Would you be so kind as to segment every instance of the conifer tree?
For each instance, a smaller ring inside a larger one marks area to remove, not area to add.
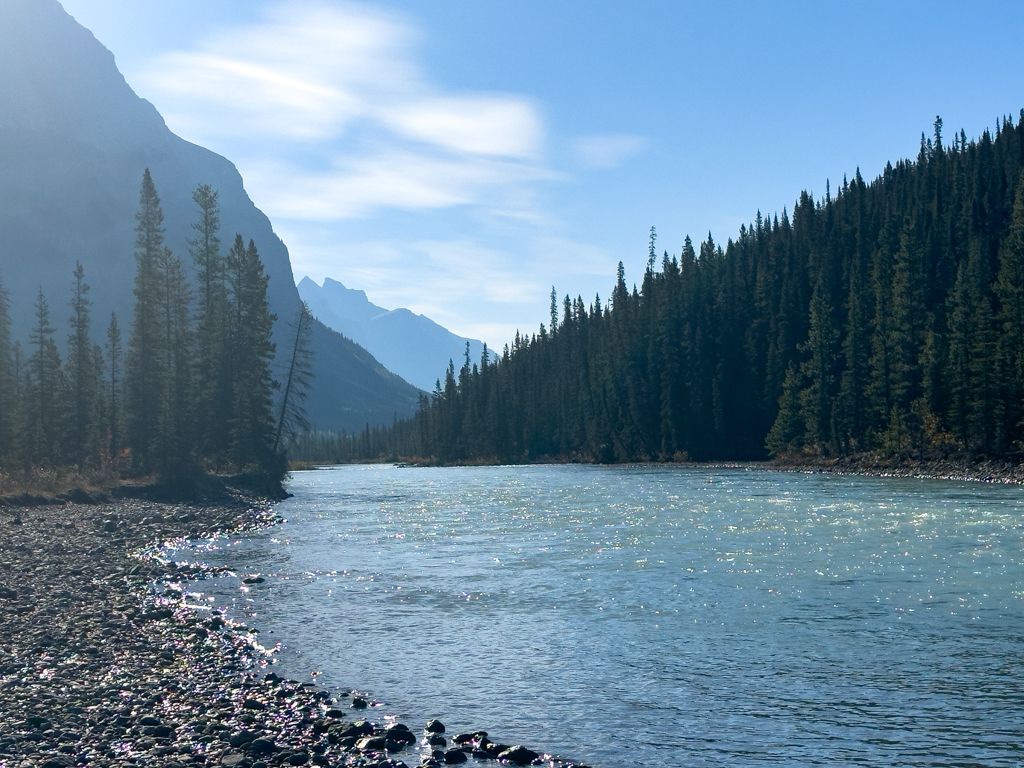
[[[17,401],[17,383],[13,357],[9,295],[0,274],[0,468],[5,468],[11,463],[14,456],[14,442],[16,415],[20,405]]]
[[[202,453],[218,463],[218,456],[222,461],[228,447],[231,389],[231,379],[226,352],[226,338],[229,314],[224,257],[220,253],[220,216],[217,192],[208,185],[201,185],[193,192],[192,199],[199,209],[198,220],[192,225],[196,236],[189,243],[197,277],[198,293],[196,320],[196,356],[195,411],[198,435]]]
[[[26,394],[27,406],[27,449],[24,455],[28,462],[35,464],[53,464],[61,454],[59,440],[62,426],[61,375],[61,360],[53,337],[55,330],[50,321],[48,304],[41,288],[36,299],[35,322],[30,335],[30,342],[33,352],[27,363],[29,388]]]
[[[866,392],[871,404],[875,427],[880,428],[886,421],[894,405],[898,403],[903,387],[898,378],[899,339],[896,320],[893,313],[894,294],[893,290],[894,272],[893,256],[887,230],[883,230],[878,247],[873,256],[872,283],[875,312],[872,324],[870,367],[870,381]]]
[[[162,386],[159,428],[160,461],[159,470],[164,479],[177,479],[190,477],[197,470],[192,412],[193,398],[193,335],[189,310],[191,295],[183,263],[165,246],[158,256],[156,267],[160,293],[159,300],[162,310],[161,349],[164,362],[164,381]]]
[[[277,316],[270,314],[266,294],[268,280],[254,242],[250,240],[248,247],[242,250],[233,249],[229,258],[229,282],[236,320],[233,338],[235,372],[231,428],[231,454],[235,466],[244,472],[269,467],[273,456],[274,428],[272,393],[274,386],[269,367],[274,356],[275,346],[271,339],[272,325]]]
[[[107,435],[106,449],[110,457],[118,457],[122,447],[122,399],[124,364],[121,334],[116,315],[113,311],[107,333],[107,370],[108,378],[106,382],[107,394],[105,427]]]
[[[1001,331],[998,350],[1004,389],[1007,414],[1011,424],[1018,426],[1024,417],[1024,171],[1017,182],[1009,230],[999,250],[999,269],[993,288],[999,303],[998,319]]]
[[[800,397],[801,383],[801,376],[796,365],[792,363],[787,370],[780,398],[778,413],[766,439],[766,447],[770,455],[775,456],[782,455],[794,449],[802,447],[802,439],[806,429],[806,420],[801,417]]]
[[[844,359],[844,369],[841,375],[838,405],[842,423],[840,439],[844,447],[855,451],[864,449],[868,430],[867,397],[869,382],[870,334],[867,290],[858,260],[852,265],[847,300],[847,319],[842,348]]]
[[[140,474],[148,474],[159,469],[162,451],[158,441],[161,426],[166,420],[166,399],[167,355],[163,354],[165,338],[160,275],[157,264],[163,255],[163,216],[159,199],[148,167],[143,174],[136,230],[135,256],[137,267],[134,289],[135,303],[132,328],[126,360],[126,399],[127,441],[131,448],[133,469]]]
[[[971,241],[968,259],[960,264],[956,282],[949,298],[948,320],[949,328],[949,356],[948,375],[951,394],[950,423],[963,449],[991,454],[994,444],[999,413],[995,400],[996,376],[992,310],[984,261],[978,241]]]
[[[72,314],[70,319],[71,331],[68,337],[68,357],[66,365],[66,374],[71,395],[70,408],[70,430],[66,448],[69,458],[80,467],[88,463],[95,463],[98,458],[99,446],[99,427],[100,415],[97,410],[100,374],[95,364],[96,360],[90,336],[90,301],[87,296],[90,288],[84,279],[84,270],[80,262],[76,262],[71,302]]]
[[[832,421],[836,361],[839,336],[832,323],[832,308],[829,303],[823,278],[819,278],[813,294],[809,309],[809,334],[806,342],[800,346],[800,350],[809,356],[801,366],[801,372],[808,384],[799,395],[801,412],[806,426],[804,441],[805,446],[813,446],[817,452],[828,452],[829,446],[833,444]]]

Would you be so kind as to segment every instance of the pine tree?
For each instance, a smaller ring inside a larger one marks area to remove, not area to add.
[[[160,459],[159,470],[164,480],[177,480],[191,477],[197,470],[192,410],[193,402],[193,335],[189,310],[191,295],[183,263],[165,246],[158,256],[156,267],[160,292],[159,301],[163,311],[161,349],[164,362],[164,379],[161,395],[159,430]]]
[[[888,238],[888,231],[883,229],[878,247],[873,256],[872,282],[875,312],[872,324],[870,367],[870,379],[867,394],[872,407],[874,426],[880,429],[885,423],[893,407],[900,399],[904,385],[898,379],[899,340],[896,320],[893,314],[894,295],[893,291],[894,271],[893,255]]]
[[[837,352],[836,348],[839,336],[832,323],[832,308],[829,304],[824,279],[819,279],[813,294],[809,309],[809,334],[807,340],[799,349],[809,356],[801,366],[801,372],[808,383],[799,396],[800,408],[806,427],[804,446],[813,446],[817,452],[829,453],[829,446],[834,445],[832,430],[833,399],[835,394]]]
[[[972,241],[968,259],[960,264],[956,282],[949,298],[948,320],[949,328],[949,357],[948,374],[951,393],[950,422],[962,448],[970,452],[979,451],[991,455],[996,437],[996,428],[999,414],[996,397],[995,343],[993,329],[993,317],[984,264],[979,243]]]
[[[1024,171],[1017,182],[1009,230],[999,250],[999,269],[993,288],[999,303],[998,320],[1000,324],[999,355],[1007,413],[1011,425],[1019,428],[1024,417]]]
[[[68,340],[67,378],[71,394],[70,403],[70,430],[66,450],[70,459],[80,467],[98,460],[100,439],[99,430],[100,415],[97,411],[99,392],[99,373],[90,336],[90,301],[87,296],[90,288],[84,279],[84,270],[80,262],[76,262],[71,302],[72,314],[70,319],[71,329]]]
[[[162,299],[158,261],[163,255],[163,217],[158,196],[148,167],[143,176],[136,230],[135,255],[137,266],[134,289],[135,303],[132,328],[125,366],[127,441],[131,448],[133,469],[140,474],[148,474],[159,469],[161,450],[158,441],[160,426],[165,421],[165,385],[168,372],[164,345]]]
[[[233,337],[235,372],[231,428],[231,453],[234,464],[241,472],[267,468],[273,457],[274,429],[272,394],[274,385],[269,368],[275,354],[275,346],[271,339],[272,325],[277,316],[270,314],[266,294],[268,280],[254,242],[250,240],[248,247],[240,252],[232,249],[229,266],[229,282],[236,319]]]
[[[218,464],[227,453],[228,444],[231,391],[231,375],[227,369],[226,340],[229,311],[226,286],[225,259],[221,254],[219,234],[220,216],[217,192],[208,185],[200,185],[194,192],[192,197],[199,210],[198,219],[193,225],[196,237],[188,242],[197,274],[198,294],[196,321],[196,360],[195,409],[198,436],[202,453]]]
[[[37,297],[35,314],[36,320],[30,335],[30,343],[34,351],[27,363],[29,389],[26,394],[27,406],[27,448],[25,457],[31,464],[52,464],[58,460],[61,454],[60,443],[62,407],[61,394],[61,360],[53,337],[55,330],[50,323],[48,304],[41,289]]]
[[[0,275],[0,468],[5,468],[12,462],[15,452],[15,437],[16,415],[20,405],[17,400],[16,373],[14,368],[13,351],[11,340],[11,325],[9,295]]]
[[[123,446],[122,427],[123,353],[121,335],[116,315],[113,311],[107,333],[107,372],[109,376],[106,383],[107,393],[105,426],[107,438],[105,447],[109,456],[113,458],[118,457]]]
[[[787,371],[780,398],[778,414],[766,439],[766,447],[770,455],[775,456],[783,455],[802,446],[802,439],[806,429],[806,420],[801,418],[800,405],[801,376],[796,365],[792,363]]]

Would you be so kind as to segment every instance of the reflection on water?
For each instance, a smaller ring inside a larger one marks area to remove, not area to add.
[[[843,478],[733,470],[559,466],[419,469],[361,466],[295,473],[289,499],[277,508],[288,521],[268,532],[206,552],[180,553],[268,579],[248,587],[234,576],[196,585],[260,630],[263,643],[283,642],[278,674],[365,691],[412,725],[436,716],[458,730],[486,729],[496,738],[610,766],[797,765],[1019,765],[1024,747],[1024,565],[1024,496],[1018,488],[919,480]]]

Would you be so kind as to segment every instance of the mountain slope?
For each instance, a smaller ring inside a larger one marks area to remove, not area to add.
[[[256,242],[270,279],[269,296],[272,309],[278,316],[274,334],[281,354],[287,345],[287,327],[299,303],[286,247],[276,235],[269,220],[249,199],[237,169],[225,158],[173,135],[153,105],[135,95],[115,66],[113,55],[54,0],[0,0],[0,271],[10,293],[15,337],[25,342],[36,292],[41,288],[48,297],[61,339],[74,262],[80,259],[92,288],[94,337],[98,342],[113,310],[127,332],[133,300],[135,214],[143,169],[149,167],[162,201],[167,245],[191,267],[187,243],[196,214],[190,193],[204,182],[219,190],[223,241],[228,245],[236,232]],[[341,334],[319,327],[315,333],[316,374],[307,404],[311,422],[322,428],[358,428],[412,412],[419,392]]]
[[[454,361],[457,369],[461,367],[468,340],[471,358],[475,363],[482,356],[482,343],[456,335],[428,318],[405,309],[388,310],[372,304],[363,291],[347,288],[341,283],[328,277],[320,287],[307,276],[298,283],[299,296],[309,304],[314,316],[330,328],[342,333],[367,349],[386,367],[421,389],[432,390],[438,380],[443,381],[449,361]]]

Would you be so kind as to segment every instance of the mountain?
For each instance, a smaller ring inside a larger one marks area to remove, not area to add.
[[[330,328],[343,334],[364,347],[387,368],[421,389],[432,391],[438,380],[443,381],[448,363],[454,360],[457,371],[462,365],[468,340],[472,362],[478,362],[482,354],[482,342],[458,336],[428,318],[405,309],[388,310],[372,304],[363,291],[347,288],[341,283],[327,277],[321,287],[307,276],[298,285],[299,294],[308,304],[314,316]]]
[[[280,356],[286,354],[289,324],[300,302],[286,248],[266,217],[247,196],[238,170],[225,158],[173,135],[153,105],[134,94],[116,67],[113,55],[54,0],[0,0],[0,272],[11,296],[14,337],[25,343],[38,289],[47,295],[61,339],[75,260],[81,261],[92,289],[94,337],[99,342],[113,310],[126,332],[131,323],[133,299],[135,218],[142,172],[149,167],[162,202],[167,245],[191,267],[187,243],[197,213],[190,195],[201,182],[219,191],[222,240],[226,248],[237,232],[256,243],[270,278],[269,295],[272,311],[276,313],[275,336]],[[311,422],[320,428],[356,429],[413,412],[419,392],[350,340],[318,323],[314,330],[315,378],[306,404]]]

